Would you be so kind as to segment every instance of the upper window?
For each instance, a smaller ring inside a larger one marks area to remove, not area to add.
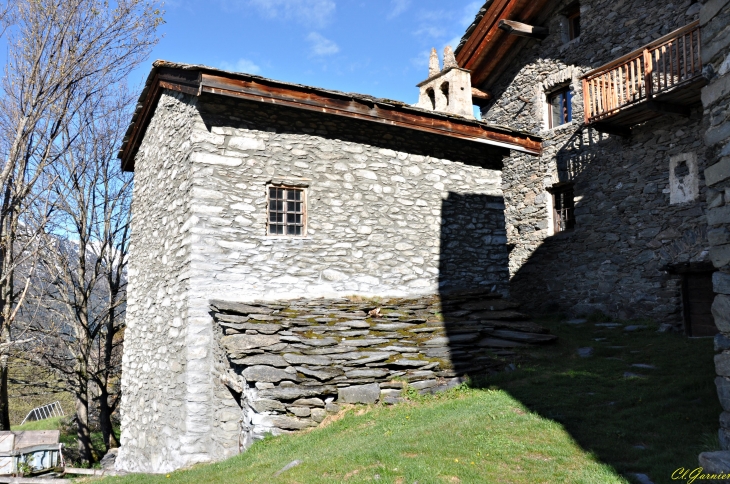
[[[306,213],[305,192],[303,188],[281,187],[269,187],[269,213],[268,234],[273,235],[296,236],[304,236],[306,228]]]
[[[576,3],[577,4],[573,4],[564,11],[565,18],[567,19],[567,32],[569,40],[572,40],[580,36],[581,32],[580,19],[580,5]]]
[[[571,230],[575,227],[574,202],[574,193],[572,184],[553,186],[549,191],[552,193],[553,201],[553,210],[554,232],[555,233]]]
[[[572,121],[572,93],[569,87],[567,87],[560,90],[553,92],[548,95],[548,101],[550,113],[549,118],[550,123],[549,127],[554,128]]]

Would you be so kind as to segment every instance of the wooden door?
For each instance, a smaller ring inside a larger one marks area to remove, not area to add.
[[[683,290],[684,318],[687,335],[692,337],[713,336],[718,333],[711,311],[711,307],[714,299],[714,295],[712,281],[712,272],[684,273]]]

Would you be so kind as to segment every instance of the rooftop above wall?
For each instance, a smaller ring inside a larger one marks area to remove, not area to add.
[[[491,125],[468,117],[418,108],[402,102],[359,94],[348,93],[283,82],[243,73],[234,73],[200,65],[182,64],[159,60],[154,62],[118,155],[125,171],[134,171],[134,159],[163,89],[181,92],[195,96],[206,94],[228,96],[249,101],[265,103],[356,119],[481,143],[503,150],[505,156],[510,149],[536,155],[541,153],[541,140],[533,135],[516,131],[506,127]]]

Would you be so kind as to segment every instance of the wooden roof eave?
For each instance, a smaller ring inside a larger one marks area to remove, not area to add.
[[[549,9],[544,8],[553,0],[494,0],[489,6],[481,19],[467,40],[456,55],[457,63],[461,66],[472,71],[472,85],[480,88],[496,80],[504,71],[508,64],[507,60],[518,52],[524,45],[534,40],[512,35],[499,28],[499,21],[504,20],[511,20],[538,26]]]
[[[392,105],[386,101],[267,80],[256,76],[238,75],[215,70],[185,70],[162,67],[151,75],[140,106],[136,112],[119,155],[124,171],[134,171],[134,155],[138,149],[163,89],[199,96],[204,93],[227,96],[257,102],[267,103],[358,119],[476,142],[491,146],[498,150],[515,150],[538,156],[542,152],[541,140],[537,137],[487,125],[478,121],[399,105],[394,101]]]

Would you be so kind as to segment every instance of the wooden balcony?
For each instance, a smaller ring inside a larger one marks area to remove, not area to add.
[[[696,21],[665,36],[635,51],[587,73],[582,80],[586,123],[601,131],[628,136],[630,126],[655,118],[658,113],[669,113],[688,116],[691,106],[700,101],[700,88],[707,83],[702,73],[703,69],[700,48],[700,23]]]

